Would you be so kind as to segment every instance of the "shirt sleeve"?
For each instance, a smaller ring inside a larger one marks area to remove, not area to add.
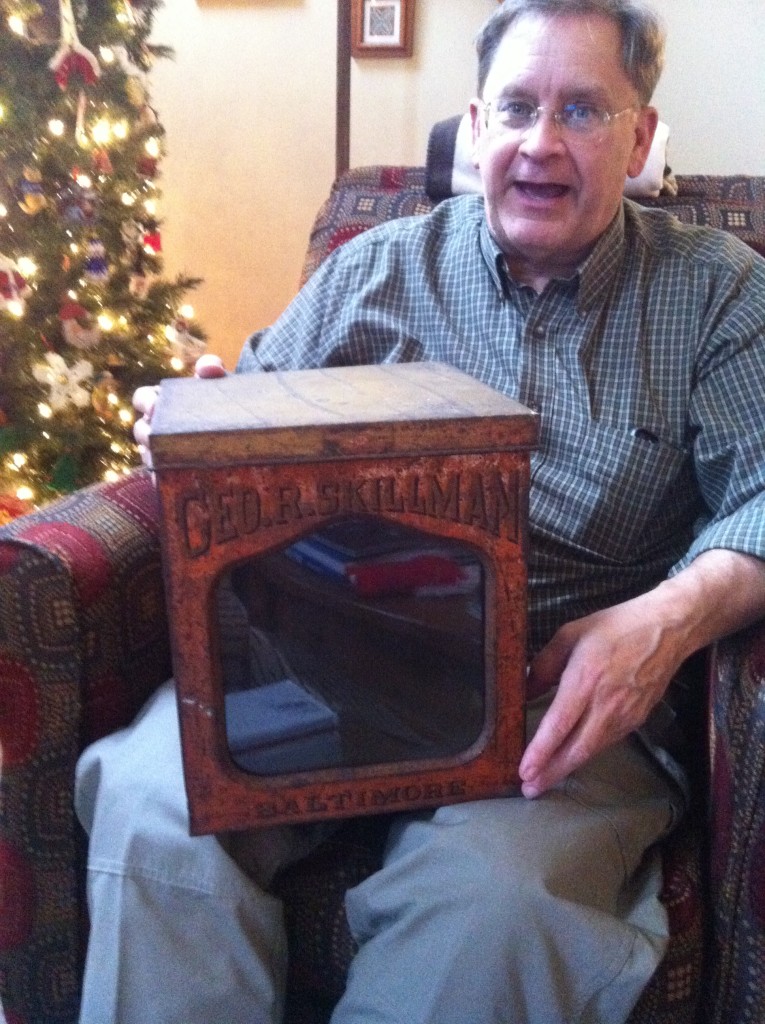
[[[707,510],[694,525],[695,539],[684,557],[672,568],[671,575],[686,567],[699,554],[713,548],[725,548],[765,559],[765,260],[746,252],[743,269],[728,278],[708,301],[706,338],[702,339],[690,409],[695,473]]]

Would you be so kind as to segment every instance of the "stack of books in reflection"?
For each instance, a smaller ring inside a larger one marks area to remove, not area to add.
[[[259,774],[276,774],[284,772],[307,770],[341,764],[343,760],[338,715],[326,704],[293,680],[287,678],[250,689],[227,693],[225,699],[226,729],[229,749],[233,759],[242,769]]]
[[[360,597],[369,598],[400,594],[422,597],[472,593],[478,591],[482,580],[481,565],[475,555],[462,545],[446,541],[381,520],[360,517],[340,520],[312,533],[291,545],[285,552],[288,557],[317,573],[347,585]]]

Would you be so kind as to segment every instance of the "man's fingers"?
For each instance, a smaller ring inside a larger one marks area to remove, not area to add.
[[[150,424],[146,418],[137,419],[133,428],[134,438],[139,447],[148,447],[151,430]]]
[[[586,701],[579,699],[566,699],[563,684],[539,725],[524,754],[519,770],[524,795],[530,797],[537,796],[554,786],[610,745],[621,740],[644,721],[650,707],[645,708],[642,701],[630,702],[624,694],[619,695],[619,699]]]
[[[133,394],[132,403],[134,407],[141,415],[133,424],[133,435],[136,442],[141,460],[144,465],[151,468],[151,456],[149,448],[150,424],[157,398],[159,386],[141,386]]]
[[[585,724],[586,708],[580,701],[562,700],[559,691],[540,723],[523,756],[519,769],[525,795],[536,796],[566,775],[565,766],[572,762],[572,743],[578,743]],[[586,757],[575,754],[574,760],[580,756],[582,764]]]
[[[589,738],[587,726],[582,722],[567,737],[543,762],[543,766],[526,777],[522,774],[522,793],[528,798],[535,798],[561,782],[588,761],[600,749],[600,745]]]
[[[156,385],[138,387],[133,394],[132,402],[133,407],[145,417],[150,420],[155,406],[159,389]]]
[[[142,415],[134,422],[133,433],[143,464],[151,468],[152,464],[149,442],[151,433],[151,422],[159,391],[159,386],[141,386],[134,392],[132,402],[134,409]],[[195,376],[208,379],[219,378],[226,376],[226,371],[222,361],[218,356],[210,354],[200,357],[195,364]]]
[[[226,370],[220,357],[212,354],[205,354],[196,361],[195,368],[195,377],[208,379],[219,378],[226,376]]]

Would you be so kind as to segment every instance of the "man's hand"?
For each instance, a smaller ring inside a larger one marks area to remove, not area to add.
[[[530,694],[542,693],[558,684],[558,691],[522,758],[521,771],[524,795],[532,798],[563,779],[597,753],[643,724],[656,703],[660,700],[684,658],[684,649],[652,609],[651,593],[564,625],[532,662],[528,682]]]
[[[765,615],[765,562],[748,555],[717,548],[701,554],[687,568],[644,595],[564,625],[532,662],[528,682],[530,698],[558,684],[558,691],[521,760],[520,772],[524,796],[536,797],[557,783],[600,751],[642,725],[681,665],[693,652]]]
[[[144,386],[139,388],[134,392],[132,402],[133,406],[142,416],[135,421],[133,432],[142,462],[148,467],[152,466],[149,444],[149,438],[151,430],[151,421],[159,390],[159,386]],[[195,378],[221,378],[227,373],[219,356],[207,354],[200,357],[195,364]]]

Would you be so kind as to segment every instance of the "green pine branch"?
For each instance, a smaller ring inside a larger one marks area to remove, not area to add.
[[[130,397],[137,386],[190,370],[190,356],[205,339],[202,327],[180,311],[200,279],[185,274],[166,280],[157,238],[162,226],[159,178],[165,132],[150,101],[148,72],[155,61],[172,56],[172,49],[148,42],[159,0],[130,4],[125,0],[101,0],[74,4],[79,42],[98,58],[100,77],[90,82],[74,69],[61,87],[49,65],[60,44],[56,4],[31,0],[0,0],[0,258],[0,284],[12,266],[26,279],[27,293],[16,297],[6,283],[0,299],[0,494],[29,494],[35,504],[84,484],[118,475],[139,462],[132,439]],[[12,30],[10,17],[25,20],[25,35]]]

